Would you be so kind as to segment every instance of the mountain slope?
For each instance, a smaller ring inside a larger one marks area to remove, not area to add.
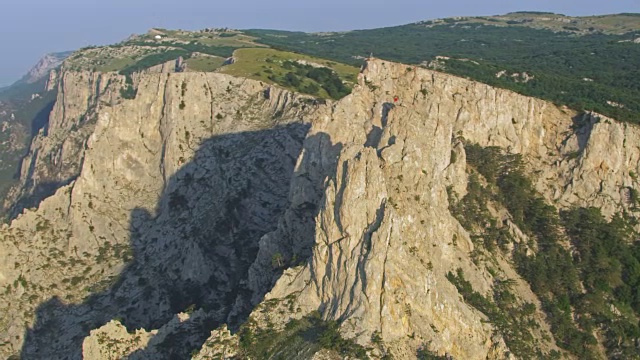
[[[16,174],[20,171],[19,164],[31,140],[46,124],[56,96],[55,89],[46,87],[50,80],[55,83],[55,79],[50,79],[50,72],[59,66],[70,52],[46,54],[22,79],[7,87],[0,90],[0,197],[3,201],[10,189],[16,182]],[[0,217],[4,217],[6,210],[3,205],[0,209]]]
[[[484,204],[459,218],[454,207],[468,195],[482,196],[493,191],[485,183],[478,194],[473,178],[479,175],[468,164],[475,164],[465,143],[496,146],[512,154],[521,154],[538,180],[538,189],[562,209],[577,206],[600,206],[609,214],[632,210],[619,183],[635,186],[627,171],[637,168],[638,148],[628,141],[614,143],[623,147],[610,153],[599,146],[613,146],[599,137],[622,133],[636,137],[639,129],[586,116],[596,123],[582,144],[582,130],[572,131],[574,113],[565,113],[554,105],[450,76],[376,60],[369,62],[358,87],[333,110],[335,118],[314,123],[311,131],[330,134],[331,141],[343,144],[337,164],[327,165],[336,172],[326,180],[315,230],[316,241],[311,261],[286,272],[251,317],[259,324],[273,324],[276,330],[284,328],[283,312],[296,318],[318,308],[325,319],[339,320],[344,332],[373,347],[401,358],[411,358],[421,346],[459,358],[502,358],[504,349],[496,339],[489,340],[466,306],[458,303],[456,287],[473,310],[483,312],[517,358],[544,357],[554,350],[526,317],[527,302],[538,303],[507,260],[513,255],[519,272],[529,280],[521,267],[536,259],[535,251],[546,257],[549,237],[536,233],[541,225],[518,219],[511,206],[485,197]],[[552,330],[560,346],[583,358],[604,356],[594,347],[583,348],[581,341],[592,342],[588,330],[563,328],[552,320]],[[259,256],[249,279],[259,285],[271,258],[268,253]],[[634,357],[634,339],[609,348],[611,358]],[[266,249],[278,249],[277,244],[296,235],[283,229],[264,238]],[[534,286],[545,310],[554,312],[555,297]],[[313,180],[316,169],[302,158],[300,170]],[[269,339],[272,329],[261,326],[251,331]],[[483,210],[490,213],[479,225],[464,218],[480,216]],[[637,311],[624,320],[617,319],[635,329]],[[496,250],[491,232],[498,232],[502,250]],[[551,260],[549,272],[563,274]],[[595,174],[592,162],[608,170]],[[515,296],[516,303],[500,302],[503,297]],[[333,156],[309,155],[313,158],[333,160]],[[394,104],[389,93],[399,96],[401,102]],[[600,182],[601,191],[593,191],[593,183]],[[614,336],[635,336],[635,330]],[[571,155],[575,150],[581,154],[577,161]],[[294,215],[282,223],[297,222]],[[530,212],[543,220],[542,212]],[[371,343],[378,335],[382,341]],[[293,199],[305,193],[293,193]],[[528,254],[519,260],[517,254]],[[507,196],[520,196],[515,191]]]
[[[493,193],[491,174],[478,166],[470,145],[496,146],[509,154],[520,154],[527,163],[523,170],[547,201],[565,210],[578,206],[600,206],[608,218],[622,211],[633,217],[637,211],[627,196],[637,181],[640,129],[593,114],[581,115],[546,102],[441,73],[370,59],[353,93],[339,101],[324,104],[258,81],[206,73],[151,73],[135,75],[136,98],[121,98],[119,89],[126,86],[125,75],[64,72],[60,77],[66,89],[85,88],[101,77],[111,77],[95,95],[95,122],[77,122],[72,114],[53,111],[46,138],[65,138],[75,123],[80,140],[66,145],[83,153],[78,159],[79,176],[2,229],[1,245],[4,255],[0,276],[3,288],[2,313],[17,315],[2,318],[3,352],[6,356],[20,352],[24,358],[74,358],[130,355],[134,358],[164,358],[230,352],[288,357],[292,350],[309,355],[318,354],[410,358],[438,354],[470,359],[553,356],[567,351],[584,358],[572,342],[595,331],[603,347],[589,346],[586,354],[625,358],[632,353],[637,312],[619,293],[593,292],[603,308],[620,308],[616,324],[626,324],[623,332],[594,316],[595,323],[568,320],[563,331],[543,313],[568,314],[556,305],[562,293],[544,293],[522,268],[547,252],[544,238],[501,197],[486,198],[473,213],[488,216],[476,224],[464,222],[455,209],[472,195]],[[61,91],[57,103],[84,114],[88,99],[71,90]],[[569,308],[592,318],[599,306],[587,311],[570,297]],[[144,328],[135,336],[124,335],[120,322],[130,330]],[[502,234],[496,250],[491,230]],[[224,325],[241,330],[235,335],[227,334]],[[587,277],[578,281],[588,288]]]
[[[72,54],[72,51],[66,51],[68,52],[63,52],[47,54],[22,78],[14,85],[19,84],[32,84],[37,82],[44,78],[48,78],[50,71],[58,67],[67,58]]]
[[[637,122],[640,117],[639,89],[631,79],[637,78],[640,65],[640,47],[634,40],[640,37],[637,21],[627,25],[625,34],[606,34],[597,23],[590,24],[590,18],[572,18],[568,20],[589,23],[595,30],[578,37],[573,31],[549,27],[531,28],[536,22],[509,24],[512,20],[496,22],[489,21],[485,18],[464,17],[417,23],[387,28],[318,34],[269,30],[250,30],[245,33],[259,38],[259,42],[278,48],[325,57],[348,63],[359,63],[362,58],[372,55],[388,60],[431,67],[531,96],[542,98],[580,110],[592,110],[624,121]],[[616,16],[604,17],[598,21],[614,24],[618,21]],[[637,16],[625,16],[637,20]],[[506,14],[505,19],[513,17]]]

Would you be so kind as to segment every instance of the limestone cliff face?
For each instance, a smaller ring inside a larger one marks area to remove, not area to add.
[[[235,296],[238,283],[255,256],[258,240],[265,232],[272,231],[286,205],[291,174],[308,126],[302,120],[314,107],[303,102],[299,96],[257,82],[216,74],[145,74],[137,78],[137,97],[133,100],[122,99],[100,79],[118,76],[106,74],[65,73],[61,79],[62,92],[51,117],[48,133],[42,132],[32,146],[36,154],[54,153],[60,156],[57,165],[73,167],[68,171],[53,172],[61,179],[71,176],[70,183],[59,188],[32,210],[27,210],[2,229],[0,235],[0,286],[5,289],[0,302],[2,316],[0,332],[4,345],[0,348],[4,356],[19,352],[26,358],[79,358],[82,353],[82,341],[89,331],[114,318],[121,318],[128,327],[159,327],[188,306],[208,306],[206,322],[224,320],[228,311],[227,299]],[[70,130],[93,102],[98,102],[93,123],[82,127],[87,136],[74,138]],[[37,161],[46,157],[35,156],[33,170],[25,179],[37,179],[38,174],[52,174]],[[89,91],[96,88],[108,90],[99,93]]]
[[[47,124],[34,138],[27,155],[23,158],[20,174],[20,183],[14,187],[7,197],[4,206],[12,218],[26,208],[35,207],[40,201],[49,196],[59,187],[70,183],[79,176],[89,137],[94,131],[98,117],[105,107],[111,107],[123,102],[120,90],[125,82],[124,77],[114,73],[103,73],[66,71],[63,67],[62,73],[52,69],[47,86],[48,90],[56,88],[58,95]],[[144,73],[171,73],[182,67],[182,60],[178,59],[148,69]],[[136,75],[137,83],[140,76]]]
[[[466,192],[465,151],[456,139],[459,135],[480,144],[508,147],[513,151],[528,154],[546,154],[562,124],[571,118],[550,104],[440,73],[414,69],[377,60],[369,62],[354,92],[313,123],[312,132],[330,134],[330,142],[341,146],[318,146],[314,140],[306,143],[295,174],[308,174],[295,179],[293,185],[292,204],[309,193],[304,186],[309,182],[319,184],[322,190],[314,230],[315,238],[311,260],[303,267],[287,271],[266,298],[283,298],[291,294],[298,296],[296,305],[308,311],[321,309],[326,318],[342,320],[344,332],[366,344],[377,331],[396,355],[405,358],[415,356],[415,349],[428,342],[435,350],[461,358],[478,359],[506,357],[506,349],[501,339],[492,336],[492,329],[482,321],[484,316],[462,301],[456,289],[445,277],[446,273],[461,268],[471,276],[475,288],[483,293],[489,292],[494,279],[485,268],[476,266],[468,255],[473,248],[469,235],[450,214],[446,188],[451,186],[459,193]],[[264,270],[258,261],[250,273],[256,289],[264,288]],[[280,236],[267,235],[262,241],[278,243]],[[284,223],[299,223],[294,216]],[[263,244],[262,249],[274,248],[273,244]],[[451,161],[452,154],[457,154],[455,163]]]
[[[517,281],[520,297],[530,302],[535,296],[506,261],[501,261],[501,274],[497,277],[491,275],[485,265],[476,265],[468,255],[474,248],[468,234],[450,214],[446,188],[450,187],[458,194],[465,194],[467,181],[465,154],[460,139],[486,146],[498,146],[509,152],[524,155],[541,192],[560,207],[579,206],[599,206],[609,215],[630,207],[625,192],[635,184],[634,174],[638,165],[637,128],[591,114],[581,116],[546,102],[444,74],[375,60],[368,63],[354,92],[314,121],[311,134],[329,134],[325,145],[320,147],[316,138],[306,140],[292,186],[292,205],[302,203],[320,187],[322,195],[316,195],[318,210],[314,230],[313,255],[308,263],[285,272],[265,299],[298,298],[292,307],[309,311],[320,309],[326,319],[342,320],[344,331],[366,345],[377,331],[395,355],[405,358],[415,357],[415,349],[426,342],[440,354],[448,353],[456,358],[477,359],[508,357],[504,344],[483,321],[483,316],[461,300],[456,289],[445,278],[446,273],[460,268],[471,277],[474,288],[485,294],[500,277]],[[295,241],[300,232],[287,224],[303,224],[305,219],[293,212],[286,212],[279,230],[262,238],[260,255],[250,272],[250,282],[255,290],[254,303],[269,280],[267,268],[274,253],[290,254],[282,244]],[[545,341],[540,333],[541,348],[552,351],[556,345]],[[543,333],[549,330],[542,324]]]
[[[59,187],[67,184],[76,178],[81,170],[87,139],[94,129],[98,113],[102,107],[111,105],[118,101],[117,75],[85,72],[63,72],[57,84],[58,95],[47,125],[41,129],[34,138],[27,154],[22,162],[19,184],[12,189],[4,203],[11,217],[15,217],[23,208],[36,206],[40,201],[49,196]]]
[[[623,210],[633,213],[635,211],[631,197],[631,189],[638,187],[638,167],[640,160],[640,149],[636,140],[640,135],[640,129],[636,126],[626,124],[595,114],[587,114],[575,117],[572,126],[576,131],[566,132],[559,148],[564,157],[559,156],[550,160],[554,160],[549,169],[540,175],[538,186],[553,201],[564,207],[572,206],[598,206],[607,217]]]
[[[118,95],[125,79],[119,75],[65,72],[59,74],[59,96],[47,128],[33,142],[15,199],[36,195],[36,185],[52,180],[56,192],[0,229],[0,288],[0,313],[17,315],[0,317],[0,355],[20,353],[27,358],[85,358],[185,356],[204,345],[199,358],[236,353],[238,338],[219,325],[239,326],[249,315],[258,326],[283,328],[287,321],[319,310],[324,319],[340,321],[342,335],[368,346],[378,333],[386,350],[401,359],[414,359],[420,346],[459,359],[500,359],[512,357],[505,343],[480,312],[466,303],[445,275],[461,268],[475,290],[487,295],[496,282],[512,279],[521,301],[538,302],[526,283],[519,278],[504,254],[489,266],[470,257],[474,247],[469,234],[450,213],[448,187],[461,197],[467,189],[467,164],[462,139],[523,155],[541,193],[557,206],[601,206],[608,216],[629,207],[629,188],[637,185],[640,129],[592,114],[583,116],[543,101],[441,73],[370,59],[352,94],[337,102],[321,103],[260,82],[211,73],[147,73],[135,75],[136,98],[128,101]],[[539,309],[535,320],[542,326],[534,335],[543,351],[557,350]],[[281,311],[263,311],[266,303],[283,301]],[[509,224],[509,214],[498,208],[495,215]]]

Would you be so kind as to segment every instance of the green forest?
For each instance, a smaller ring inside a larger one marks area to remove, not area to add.
[[[622,121],[640,122],[640,82],[640,45],[628,41],[639,34],[613,35],[598,34],[579,36],[573,34],[521,27],[501,27],[478,24],[453,24],[430,26],[423,24],[413,24],[393,27],[325,34],[315,34],[268,30],[248,30],[247,34],[258,37],[258,41],[278,49],[298,52],[356,65],[362,62],[361,58],[370,56],[410,64],[420,64],[434,60],[436,56],[447,56],[453,59],[446,62],[444,71],[528,95],[542,98],[580,110],[595,111]],[[518,82],[508,76],[497,78],[495,74],[505,69],[508,74],[525,72],[534,77],[530,82]],[[612,106],[606,102],[619,103],[624,107]],[[470,59],[474,61],[458,61],[454,59]]]
[[[608,357],[614,359],[640,359],[635,341],[640,335],[640,325],[637,320],[640,313],[640,243],[632,226],[637,220],[625,214],[616,215],[608,222],[597,208],[576,208],[560,211],[548,204],[537,193],[531,181],[525,174],[523,161],[520,155],[505,154],[497,147],[482,147],[476,144],[466,144],[467,159],[472,168],[467,194],[458,202],[451,196],[451,211],[473,235],[474,242],[490,252],[505,250],[505,244],[513,243],[515,264],[521,276],[528,281],[532,289],[541,300],[557,344],[580,359],[597,359],[597,341],[593,334],[594,329],[601,329]],[[510,314],[514,314],[514,319],[522,319],[522,309],[488,301],[468,287],[462,273],[448,275],[450,280],[457,286],[467,301],[489,316],[493,323],[498,321],[508,343],[520,344],[528,335],[526,327],[508,319]],[[511,213],[513,222],[531,238],[530,244],[515,244],[508,232],[499,227],[486,210],[486,205],[491,201],[501,204]],[[539,358],[538,354],[525,346],[511,347],[523,358]],[[527,254],[527,248],[537,249],[535,255]],[[486,188],[478,179],[480,175],[486,180]]]
[[[279,84],[287,87],[291,87],[302,93],[307,93],[313,95],[318,95],[320,88],[324,89],[331,98],[335,99],[339,99],[349,94],[351,90],[345,85],[340,78],[332,69],[324,67],[316,67],[309,65],[302,64],[288,60],[283,63],[283,68],[288,71],[283,76],[269,75],[269,79]]]

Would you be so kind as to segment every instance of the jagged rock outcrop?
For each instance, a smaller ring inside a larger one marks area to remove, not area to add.
[[[53,194],[56,189],[73,181],[80,173],[86,148],[86,141],[93,131],[100,109],[116,103],[120,98],[116,85],[119,80],[117,75],[85,72],[64,72],[58,82],[57,89],[57,98],[46,125],[36,134],[26,155],[23,160],[20,172],[20,181],[6,197],[4,206],[12,219],[25,208],[37,206],[40,201]]]
[[[29,147],[29,143],[33,136],[47,119],[55,98],[55,92],[51,90],[47,82],[49,71],[56,73],[52,68],[57,68],[68,53],[48,54],[22,78],[11,85],[1,89],[0,101],[0,192],[2,199],[0,203],[0,217],[4,218],[8,209],[4,208],[5,197],[11,186],[15,183],[14,179],[19,171],[19,164]]]
[[[636,126],[619,122],[597,114],[589,113],[574,117],[572,126],[576,131],[566,131],[559,149],[562,156],[550,159],[556,161],[548,168],[544,168],[539,176],[538,189],[561,207],[578,206],[592,206],[600,208],[603,214],[609,217],[623,210],[632,213],[636,211],[630,194],[631,190],[638,187],[637,175],[639,170],[640,150],[635,140],[640,136],[640,129]]]
[[[194,360],[225,359],[231,359],[238,356],[239,345],[237,336],[233,336],[226,326],[223,326],[219,329],[213,330],[209,338],[214,340],[205,342],[202,347],[193,358]]]
[[[546,102],[445,74],[370,58],[352,94],[339,101],[324,104],[262,83],[220,74],[188,73],[148,73],[135,75],[136,99],[122,99],[118,92],[125,78],[116,74],[62,73],[59,94],[47,131],[42,131],[32,144],[31,171],[23,170],[21,196],[34,195],[34,185],[54,178],[54,193],[0,230],[0,286],[6,290],[0,298],[0,313],[18,315],[0,319],[1,355],[21,352],[24,358],[80,358],[83,352],[90,359],[113,355],[105,344],[122,339],[117,355],[133,358],[183,357],[200,348],[200,359],[238,352],[238,339],[221,324],[236,328],[250,316],[255,326],[279,330],[289,321],[319,311],[323,319],[340,321],[342,335],[368,347],[376,333],[384,349],[400,359],[415,358],[419,347],[459,359],[499,359],[513,357],[503,339],[487,321],[486,316],[465,302],[446,274],[461,268],[476,292],[487,295],[496,283],[509,279],[518,290],[519,301],[538,302],[504,255],[490,265],[469,256],[475,247],[468,233],[450,212],[448,187],[461,197],[467,190],[467,163],[462,140],[523,155],[540,193],[561,208],[576,205],[601,206],[607,216],[622,210],[634,211],[628,201],[628,188],[635,187],[640,155],[638,128],[593,114],[580,115]],[[536,320],[541,327],[534,335],[541,351],[557,350],[538,305]],[[146,329],[137,344],[123,329]],[[277,311],[263,311],[265,301],[280,304]],[[188,318],[173,315],[189,309],[201,309]],[[517,238],[524,239],[522,231],[507,221]],[[91,123],[79,120],[87,114],[95,116]],[[503,208],[493,212],[509,220]],[[118,317],[122,325],[109,322]]]
[[[169,61],[149,68],[143,71],[146,73],[167,73],[182,72],[186,67],[186,63],[184,62],[182,57],[177,58],[179,59]]]
[[[84,359],[156,359],[165,357],[168,347],[181,345],[178,339],[186,333],[200,332],[206,317],[205,313],[202,309],[190,314],[179,313],[159,329],[148,332],[143,329],[138,329],[131,333],[119,321],[113,320],[98,329],[92,330],[89,335],[83,340],[82,353]],[[235,344],[227,329],[223,328],[210,333],[218,339],[217,345]],[[204,359],[210,356],[224,355],[225,356],[235,354],[222,345],[222,352],[216,352],[217,347],[205,344],[203,348],[208,348],[199,357]],[[197,353],[193,350],[192,354]]]
[[[151,332],[147,332],[142,329],[135,331],[135,333],[129,333],[125,327],[117,321],[113,320],[98,329],[91,330],[90,335],[83,341],[83,357],[90,359],[119,359],[126,358],[139,349],[148,347],[150,339],[157,334],[157,329]]]
[[[409,359],[420,344],[430,343],[435,351],[466,359],[507,357],[503,341],[493,336],[479,314],[460,301],[456,289],[445,279],[445,274],[458,268],[471,275],[474,288],[482,293],[488,292],[496,279],[482,266],[477,266],[468,255],[474,248],[468,234],[450,214],[446,188],[451,187],[458,194],[466,193],[465,153],[458,138],[524,155],[537,179],[539,190],[560,207],[579,206],[600,206],[607,215],[631,208],[620,192],[634,184],[633,174],[638,166],[637,145],[628,139],[636,138],[637,127],[618,123],[594,114],[578,115],[549,103],[444,74],[375,60],[369,62],[360,80],[360,87],[313,124],[312,133],[330,134],[330,144],[340,144],[340,150],[311,141],[306,142],[298,167],[292,187],[292,202],[316,193],[318,184],[324,189],[316,220],[313,256],[305,266],[289,270],[280,278],[266,299],[298,298],[292,308],[301,308],[305,312],[321,309],[325,318],[343,321],[343,330],[366,344],[374,332],[379,332],[396,355]],[[260,254],[250,273],[250,282],[255,290],[254,305],[268,281],[268,259],[299,235],[299,229],[290,230],[288,224],[299,224],[305,221],[293,212],[286,212],[279,230],[262,238]],[[521,297],[529,301],[536,298],[506,261],[501,261],[503,276],[518,281]],[[550,350],[556,346],[548,342],[543,348]],[[316,185],[315,192],[309,190],[309,183]],[[521,238],[523,233],[511,224]],[[270,318],[275,322],[288,320]]]

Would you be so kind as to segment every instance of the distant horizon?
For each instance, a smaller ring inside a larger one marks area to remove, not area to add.
[[[46,54],[73,51],[88,46],[103,46],[119,42],[134,34],[143,34],[151,28],[180,29],[192,31],[207,28],[229,28],[241,30],[258,29],[310,32],[337,32],[390,27],[443,18],[460,17],[494,16],[517,12],[545,12],[576,17],[613,15],[627,13],[640,15],[640,4],[633,0],[621,0],[604,3],[587,0],[583,1],[571,0],[560,2],[553,0],[524,0],[516,4],[503,4],[501,0],[485,0],[480,4],[471,0],[453,0],[443,4],[413,3],[402,0],[388,1],[377,0],[345,2],[340,0],[328,0],[322,4],[300,4],[291,0],[273,0],[268,4],[251,0],[236,0],[233,4],[215,5],[203,0],[183,0],[178,8],[172,8],[173,2],[139,0],[133,4],[127,0],[113,0],[108,3],[89,4],[75,0],[59,0],[53,3],[42,0],[26,0],[22,2],[12,2],[0,18],[0,47],[12,56],[4,58],[0,73],[0,87],[8,86],[19,80]],[[69,18],[74,21],[60,21]],[[465,9],[462,15],[460,9]]]
[[[222,26],[209,26],[194,28],[170,28],[157,26],[153,26],[146,30],[154,29],[195,31],[207,28],[227,28],[231,30],[245,31],[248,30],[276,30],[311,33],[334,32],[341,32],[373,29],[398,26],[406,25],[423,21],[451,18],[498,16],[502,16],[510,14],[524,13],[551,14],[572,17],[612,16],[629,14],[630,15],[636,15],[640,16],[640,12],[627,12],[605,13],[596,13],[588,15],[574,15],[563,13],[547,11],[523,10],[518,11],[511,11],[503,13],[491,14],[469,15],[455,15],[440,17],[428,18],[412,21],[381,26],[366,27],[341,30],[334,30],[328,29],[313,31],[308,31],[299,29],[287,28],[250,27],[238,28]],[[139,35],[142,33],[133,33],[130,35]],[[54,51],[57,53],[66,51]]]
[[[131,36],[138,35],[142,35],[152,29],[162,30],[185,31],[196,31],[208,28],[227,28],[231,30],[243,31],[254,30],[274,30],[309,33],[338,32],[343,32],[374,29],[406,25],[423,21],[436,20],[440,19],[464,17],[499,16],[518,13],[536,13],[543,14],[545,13],[564,16],[575,17],[609,16],[629,14],[634,15],[640,15],[640,12],[627,12],[607,13],[584,15],[573,15],[547,11],[524,10],[512,11],[498,14],[468,15],[454,15],[442,17],[429,18],[401,23],[380,26],[357,28],[342,30],[332,30],[328,29],[315,31],[307,31],[299,29],[268,27],[252,27],[238,28],[223,26],[209,26],[193,28],[175,27],[151,26],[144,31],[139,33],[133,33],[119,40],[100,44],[91,44],[78,47],[74,49],[56,50],[44,53],[32,66],[36,65],[38,61],[47,55],[67,52],[72,53],[84,47],[91,46],[105,46],[123,41]],[[0,82],[0,87],[13,85],[18,79],[3,86]],[[20,75],[20,77],[24,76],[28,71]]]

